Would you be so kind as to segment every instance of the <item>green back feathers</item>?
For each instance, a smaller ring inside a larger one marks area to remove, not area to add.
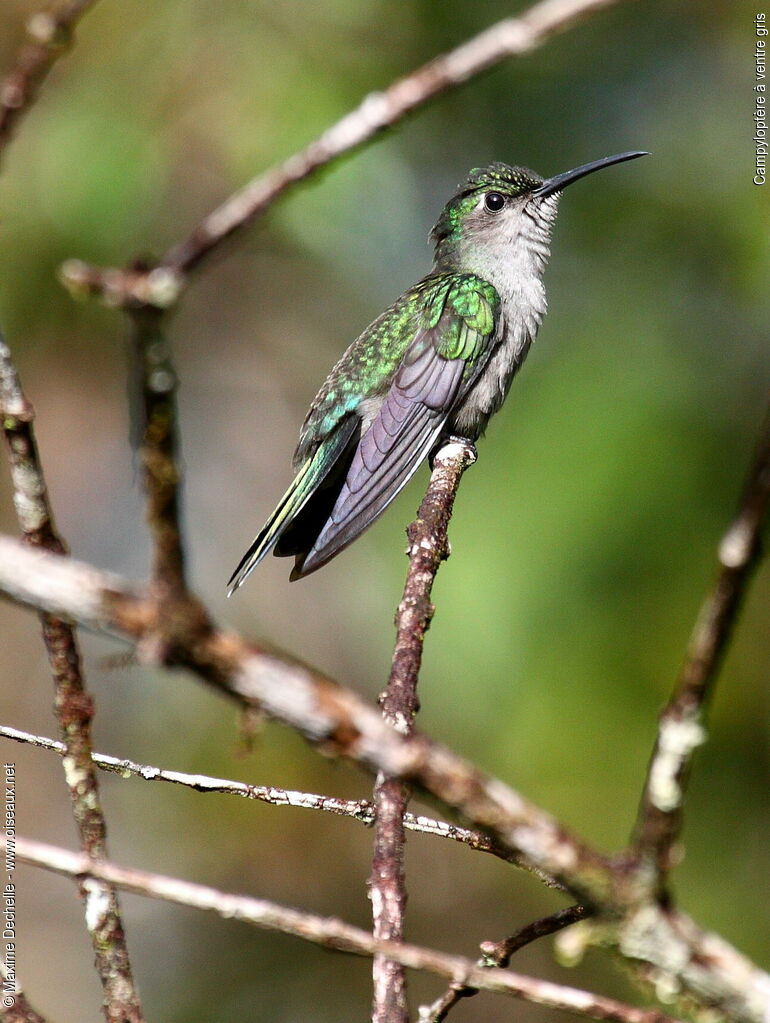
[[[323,439],[328,436],[345,416],[356,410],[362,401],[386,392],[409,346],[421,330],[432,332],[428,336],[440,355],[447,359],[464,359],[470,371],[493,337],[500,302],[496,291],[489,283],[471,274],[442,273],[428,276],[408,291],[376,320],[348,349],[336,365],[316,397],[303,425],[295,457],[295,469],[299,467]]]
[[[478,357],[485,351],[494,332],[499,300],[497,293],[491,284],[473,275],[452,275],[437,291],[426,317],[430,328],[438,327],[439,333],[436,350],[445,359],[463,359],[471,369]]]

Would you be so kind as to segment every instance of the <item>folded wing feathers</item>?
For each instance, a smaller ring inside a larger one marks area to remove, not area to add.
[[[421,326],[404,354],[403,359],[379,411],[360,440],[332,511],[307,555],[299,554],[291,578],[298,578],[321,566],[359,535],[378,516],[408,482],[437,439],[453,407],[480,373],[499,333],[499,299],[492,285],[471,275],[433,281],[433,292],[427,301]],[[275,512],[252,544],[230,580],[230,593],[241,585],[307,503],[341,455],[362,420],[351,410],[346,419],[302,465]],[[298,453],[302,455],[308,446],[301,440]]]
[[[301,574],[319,567],[350,542],[372,522],[407,483],[427,454],[446,420],[465,368],[462,360],[448,360],[439,355],[432,344],[421,344],[421,338],[414,343],[422,349],[415,361],[405,360],[376,418],[362,438],[332,513],[307,557],[298,568]]]

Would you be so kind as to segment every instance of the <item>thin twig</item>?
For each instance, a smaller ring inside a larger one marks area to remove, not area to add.
[[[456,87],[506,59],[531,53],[554,36],[594,13],[617,4],[621,0],[543,0],[519,16],[499,22],[449,52],[434,59],[381,91],[370,94],[355,108],[305,148],[251,181],[205,218],[186,239],[167,252],[158,266],[148,272],[92,267],[78,260],[67,261],[60,272],[66,287],[79,294],[97,294],[113,305],[155,305],[164,309],[174,302],[187,274],[226,239],[268,209],[283,194],[324,167],[367,142],[443,92]]]
[[[590,915],[586,906],[573,905],[526,925],[509,937],[499,942],[484,942],[480,947],[485,960],[491,965],[500,968],[506,968],[515,953],[535,940],[555,933]]]
[[[147,518],[153,541],[152,579],[157,598],[165,605],[186,597],[185,562],[180,517],[180,472],[177,453],[176,375],[171,359],[169,346],[161,328],[161,311],[150,308],[132,311],[134,357],[136,364],[142,416],[140,427],[140,450],[147,496]]]
[[[640,1009],[584,991],[517,974],[507,970],[490,970],[477,967],[471,960],[418,946],[375,939],[372,934],[334,918],[322,917],[247,896],[235,895],[175,878],[122,867],[103,861],[95,863],[83,856],[64,849],[17,837],[16,860],[71,877],[99,878],[130,892],[216,913],[228,920],[233,919],[290,935],[334,950],[365,956],[383,952],[408,968],[430,972],[457,981],[463,981],[483,989],[516,997],[542,1005],[616,1023],[676,1023],[672,1018],[658,1012]],[[1,839],[0,851],[5,847]]]
[[[415,716],[419,708],[417,686],[425,635],[435,611],[430,601],[433,583],[440,564],[449,554],[447,531],[459,483],[466,468],[476,460],[473,444],[454,442],[441,447],[434,459],[429,484],[416,518],[407,530],[409,565],[403,595],[396,614],[396,639],[389,679],[379,701],[385,720],[404,735],[412,735]],[[370,894],[373,910],[374,937],[395,941],[403,940],[407,895],[404,868],[404,817],[409,800],[409,788],[404,782],[378,773],[374,789],[375,835]],[[408,1019],[405,970],[401,965],[376,955],[373,961],[373,1023],[405,1023]]]
[[[38,89],[57,60],[70,47],[77,24],[97,0],[71,0],[57,10],[41,11],[29,18],[26,28],[27,39],[17,58],[16,65],[0,84],[0,158],[8,144],[21,118],[34,102]]]
[[[589,911],[583,906],[575,905],[564,909],[526,925],[512,935],[500,942],[484,942],[481,946],[482,956],[476,965],[482,968],[507,968],[513,955],[522,948],[538,939],[555,933],[586,917]],[[442,1023],[446,1018],[453,1007],[461,1000],[476,995],[480,989],[463,983],[452,983],[441,997],[429,1006],[420,1008],[420,1023]]]
[[[178,452],[176,393],[177,379],[168,343],[162,329],[163,312],[159,309],[147,306],[128,309],[132,325],[135,398],[139,419],[137,431],[147,505],[146,515],[153,546],[151,578],[148,593],[155,606],[159,627],[144,636],[139,652],[140,657],[148,661],[161,663],[174,657],[173,649],[178,643],[185,644],[193,631],[206,631],[209,627],[208,614],[200,601],[188,588],[186,580],[184,542],[181,518],[181,471]]]
[[[79,649],[72,627],[55,614],[40,612],[41,626],[55,685],[55,710],[66,749],[63,759],[65,778],[69,791],[82,851],[96,860],[107,855],[106,825],[100,802],[97,775],[91,760],[91,727],[93,703],[84,683]],[[59,556],[66,554],[66,548],[55,528],[33,429],[34,413],[22,390],[7,344],[0,332],[0,414],[8,447],[16,510],[25,543],[33,547],[45,549]],[[141,1023],[144,1017],[133,979],[116,891],[96,881],[91,887],[80,887],[85,906],[85,917],[94,948],[96,965],[104,990],[104,1011],[108,1023]]]
[[[296,729],[327,753],[349,757],[370,771],[404,778],[464,815],[469,822],[490,834],[500,846],[522,857],[523,862],[565,885],[577,900],[591,907],[608,924],[602,937],[632,964],[639,963],[643,975],[652,965],[658,980],[729,1016],[733,1023],[760,1023],[770,1011],[770,978],[723,940],[702,930],[682,912],[653,902],[639,906],[634,873],[580,841],[550,816],[499,780],[489,777],[459,756],[420,735],[405,738],[387,725],[375,708],[305,665],[193,617],[176,621],[173,637],[163,632],[170,624],[148,592],[129,588],[122,579],[75,561],[28,548],[11,538],[0,536],[0,591],[20,603],[76,619],[90,628],[130,640],[138,649],[162,650],[166,667],[185,667],[244,707],[258,707],[269,716]],[[145,648],[145,640],[160,637]]]
[[[694,751],[706,738],[703,720],[709,696],[753,571],[760,559],[762,530],[770,508],[770,412],[768,408],[737,512],[718,548],[719,572],[711,591],[702,605],[672,697],[660,717],[658,737],[648,770],[634,838],[634,851],[645,868],[640,875],[651,889],[663,896],[666,874],[675,859],[673,851],[682,827],[684,795]]]
[[[91,755],[93,762],[99,769],[125,777],[133,776],[149,782],[156,781],[180,785],[204,793],[227,794],[260,801],[278,807],[286,806],[319,811],[352,819],[368,827],[374,825],[375,815],[373,803],[366,800],[347,800],[335,797],[286,789],[274,786],[262,786],[204,775],[173,771],[95,752]],[[488,835],[448,822],[406,812],[403,825],[411,831],[449,840],[465,845],[473,850],[491,854],[517,865],[517,859],[497,844]],[[0,726],[0,737],[64,755],[64,744],[45,736],[36,735],[8,726]],[[559,889],[563,887],[543,876],[542,880],[550,886]]]

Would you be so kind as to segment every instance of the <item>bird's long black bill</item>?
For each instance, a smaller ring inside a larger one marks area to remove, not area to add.
[[[537,197],[542,198],[563,190],[566,186],[587,175],[611,165],[630,160],[649,154],[645,151],[631,151],[597,160],[560,174],[548,179],[531,193]]]

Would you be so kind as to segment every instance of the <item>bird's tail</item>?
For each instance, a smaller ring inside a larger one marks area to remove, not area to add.
[[[228,597],[242,585],[254,569],[276,545],[282,536],[291,526],[328,476],[355,436],[358,421],[356,417],[348,417],[338,427],[301,466],[292,482],[268,520],[244,555],[228,582]],[[279,549],[279,553],[289,553]]]
[[[245,581],[251,573],[276,544],[282,532],[303,507],[311,495],[317,482],[318,459],[311,458],[304,463],[268,520],[243,556],[228,582],[228,596],[232,595]]]

